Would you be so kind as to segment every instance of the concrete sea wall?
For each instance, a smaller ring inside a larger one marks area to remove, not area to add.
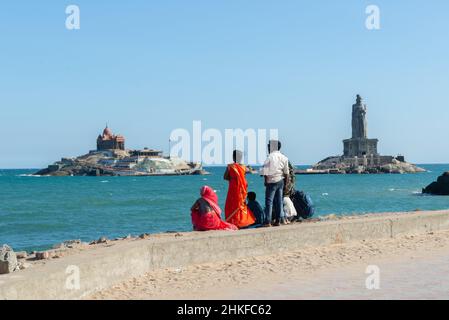
[[[156,269],[174,267],[180,267],[196,264],[221,261],[263,255],[268,255],[286,251],[298,250],[307,246],[322,246],[360,240],[390,238],[403,234],[415,234],[449,229],[449,210],[443,211],[403,213],[389,213],[345,219],[295,224],[279,227],[227,232],[213,232],[152,235],[148,239],[113,243],[47,262],[19,272],[0,276],[0,299],[78,299],[128,279]]]

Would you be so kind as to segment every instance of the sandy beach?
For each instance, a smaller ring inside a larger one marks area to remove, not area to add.
[[[440,231],[414,235],[401,236],[391,239],[357,241],[320,247],[310,247],[277,255],[254,257],[219,263],[213,263],[190,266],[185,268],[173,268],[150,272],[141,277],[136,277],[90,296],[87,299],[411,299],[449,299],[449,231]],[[380,273],[379,289],[367,290],[365,282],[368,275],[366,271],[369,265],[378,266]]]

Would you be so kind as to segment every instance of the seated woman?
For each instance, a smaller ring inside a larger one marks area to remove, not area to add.
[[[259,203],[256,199],[256,193],[254,192],[248,192],[247,197],[247,205],[248,209],[252,211],[256,219],[255,225],[260,225],[264,224],[265,220],[265,215],[264,211]]]
[[[224,230],[239,230],[235,225],[226,222],[221,219],[221,210],[218,204],[218,198],[216,194],[213,189],[208,186],[203,186],[200,191],[201,197],[194,204],[191,209],[191,215],[193,227],[194,231]]]
[[[252,225],[257,221],[252,211],[248,208],[246,203],[248,183],[245,176],[246,172],[246,167],[241,163],[243,155],[241,151],[235,150],[233,153],[233,159],[234,163],[228,165],[224,175],[224,179],[229,181],[229,187],[225,207],[225,211],[226,221],[231,223],[240,228],[243,228]]]

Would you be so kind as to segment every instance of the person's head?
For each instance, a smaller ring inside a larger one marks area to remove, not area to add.
[[[201,197],[210,199],[217,203],[218,199],[218,198],[215,192],[211,187],[207,186],[203,186],[200,190],[200,193]]]
[[[233,159],[234,163],[241,163],[243,157],[243,153],[242,152],[238,150],[234,150],[233,153]]]
[[[221,210],[218,204],[218,197],[216,193],[211,187],[207,186],[203,186],[200,190],[201,198],[206,201],[208,202],[208,203],[219,216],[221,214]]]
[[[270,140],[268,144],[268,152],[270,153],[275,151],[279,151],[281,148],[281,142],[278,140]]]
[[[256,193],[254,192],[248,192],[247,197],[249,201],[255,201],[256,199]]]

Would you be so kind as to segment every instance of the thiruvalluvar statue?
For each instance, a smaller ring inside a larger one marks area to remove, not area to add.
[[[366,116],[367,108],[365,104],[364,105],[360,95],[357,95],[356,105],[355,103],[352,107],[352,138],[367,138],[367,125]]]

